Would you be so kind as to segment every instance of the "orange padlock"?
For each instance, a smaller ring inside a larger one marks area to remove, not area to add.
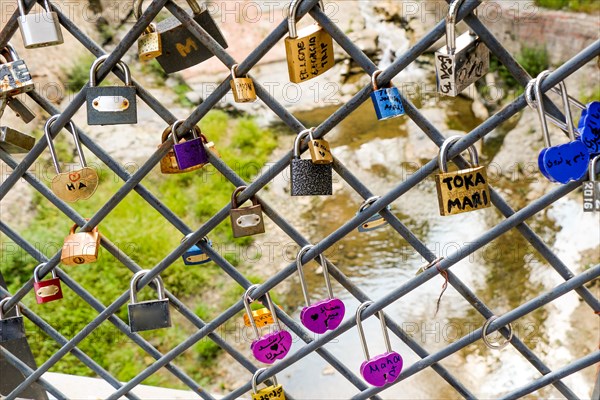
[[[68,265],[77,265],[91,263],[97,261],[100,242],[100,235],[96,226],[91,232],[82,232],[74,233],[78,226],[79,225],[74,224],[64,242],[61,254],[61,263]]]

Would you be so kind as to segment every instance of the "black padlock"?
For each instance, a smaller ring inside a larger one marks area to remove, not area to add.
[[[6,297],[0,301],[0,343],[21,339],[26,337],[23,318],[20,313],[20,309],[17,303],[15,307],[16,316],[12,317],[4,317],[3,309],[4,305],[13,297]]]
[[[132,278],[130,284],[130,304],[128,305],[129,323],[131,331],[134,332],[164,328],[171,326],[171,321],[169,307],[169,301],[165,296],[165,291],[162,279],[158,275],[153,279],[158,295],[158,300],[152,300],[137,303],[137,290],[136,286],[138,281],[150,271],[148,270],[140,270]]]
[[[316,164],[310,159],[300,159],[300,147],[303,139],[311,133],[313,129],[306,129],[298,134],[295,140],[293,157],[291,161],[291,196],[298,196],[332,195],[332,164]]]

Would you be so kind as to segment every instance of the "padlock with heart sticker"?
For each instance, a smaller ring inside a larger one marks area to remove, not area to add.
[[[334,298],[328,271],[327,263],[323,254],[319,255],[328,294],[328,298],[311,305],[303,269],[302,256],[315,246],[307,245],[300,250],[296,258],[296,263],[306,306],[302,309],[300,317],[302,324],[311,331],[318,334],[322,334],[329,330],[335,330],[341,323],[345,314],[345,305],[340,299]]]
[[[75,147],[79,157],[81,168],[71,172],[61,172],[53,143],[50,132],[52,124],[61,116],[58,114],[49,118],[44,127],[45,135],[49,149],[57,174],[51,181],[51,189],[58,197],[67,202],[75,202],[81,199],[87,199],[93,195],[97,188],[99,179],[95,170],[87,166],[82,149],[79,142],[78,134],[72,121],[69,122],[71,132],[74,138]]]
[[[403,364],[403,360],[400,354],[392,350],[383,311],[378,311],[378,316],[380,320],[383,335],[386,348],[386,353],[370,358],[369,353],[361,320],[361,313],[365,308],[374,302],[368,301],[358,307],[356,313],[356,322],[361,344],[365,355],[365,361],[361,364],[360,371],[362,376],[369,384],[380,387],[398,380]]]

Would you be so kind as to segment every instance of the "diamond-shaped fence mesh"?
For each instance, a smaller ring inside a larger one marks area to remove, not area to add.
[[[591,308],[585,318],[596,318],[600,311],[600,300],[584,285],[600,276],[600,263],[575,276],[572,270],[582,270],[566,264],[527,222],[555,202],[580,188],[581,180],[558,186],[517,210],[490,186],[491,202],[503,219],[470,243],[439,258],[403,219],[386,208],[438,171],[438,161],[435,157],[401,181],[362,212],[340,223],[331,233],[318,238],[318,242],[301,257],[305,263],[332,248],[347,235],[377,213],[427,262],[421,274],[393,282],[393,288],[385,294],[373,287],[363,288],[335,265],[327,261],[328,269],[337,292],[356,299],[358,303],[373,301],[361,314],[361,319],[383,315],[394,342],[399,339],[412,355],[403,354],[405,364],[398,378],[392,383],[378,387],[365,383],[357,365],[349,365],[333,350],[341,335],[356,335],[354,312],[347,301],[346,317],[337,329],[315,336],[282,309],[276,309],[281,325],[299,338],[288,355],[272,364],[257,376],[259,383],[279,374],[315,353],[354,390],[353,399],[380,398],[392,387],[412,384],[413,376],[428,373],[437,375],[436,385],[453,397],[476,398],[472,383],[461,380],[456,367],[445,361],[471,344],[481,343],[483,322],[488,321],[487,333],[499,332],[509,343],[538,373],[538,378],[506,388],[502,398],[519,398],[551,385],[556,389],[550,393],[572,399],[579,393],[591,393],[591,388],[570,388],[562,380],[600,362],[600,351],[594,351],[552,370],[547,364],[562,345],[550,343],[544,354],[536,354],[517,332],[510,332],[507,326],[569,293],[574,293]],[[87,326],[67,337],[61,334],[50,318],[41,319],[33,308],[21,306],[22,314],[57,344],[56,351],[35,368],[28,366],[3,343],[0,347],[1,356],[25,377],[5,398],[16,399],[35,381],[56,398],[67,398],[42,376],[67,356],[76,358],[116,390],[109,398],[138,398],[131,390],[164,367],[170,373],[169,379],[177,380],[203,399],[215,398],[177,362],[189,348],[206,338],[228,353],[230,363],[237,363],[248,372],[223,398],[249,397],[252,386],[252,373],[263,366],[221,333],[220,328],[239,317],[245,306],[240,300],[206,322],[167,289],[166,294],[173,312],[173,329],[185,320],[195,328],[191,335],[167,348],[154,347],[151,337],[133,332],[118,312],[130,302],[129,283],[123,283],[123,293],[104,305],[60,266],[61,249],[48,258],[3,220],[0,231],[42,265],[39,276],[44,277],[54,271],[66,287],[96,311]],[[202,240],[229,216],[230,204],[224,202],[222,209],[197,228],[189,226],[141,182],[173,147],[168,140],[132,174],[122,166],[80,127],[76,128],[83,146],[124,182],[101,208],[89,216],[80,215],[28,170],[46,151],[47,141],[41,138],[20,162],[4,151],[0,151],[0,158],[13,170],[0,185],[1,200],[22,178],[84,232],[90,231],[110,215],[133,190],[187,239],[154,265],[140,265],[105,235],[101,235],[101,246],[133,274],[143,268],[151,271],[139,280],[138,287],[151,284],[154,278],[173,266],[195,242],[228,277],[229,283],[248,289],[253,283],[215,248]],[[504,313],[491,320],[498,311],[487,306],[471,287],[453,272],[451,267],[508,232],[518,232],[565,281],[513,307],[503,307]],[[409,333],[404,323],[385,314],[386,309],[437,276],[443,277],[471,306],[482,322],[466,335],[458,336],[448,344],[431,349]],[[123,81],[126,77],[116,64],[131,48],[160,11],[166,8],[178,20],[229,69],[236,63],[239,76],[252,73],[252,69],[288,32],[288,20],[282,20],[244,60],[236,60],[182,8],[170,0],[153,0],[96,72],[99,82],[112,72]],[[142,349],[148,359],[147,368],[135,372],[127,382],[121,382],[93,359],[94,355],[85,353],[77,346],[95,333],[105,321]],[[464,0],[456,20],[464,20],[520,85],[524,87],[532,78],[472,12],[481,4],[479,0]],[[240,202],[256,195],[290,166],[291,150],[248,182],[244,181],[233,168],[210,151],[209,162],[235,187],[248,186],[239,197]],[[369,76],[378,68],[317,5],[319,0],[303,0],[298,8],[298,19],[309,13],[333,38],[336,44]],[[461,168],[468,164],[459,155],[527,106],[525,95],[521,95],[486,120],[451,146],[447,156]],[[383,87],[446,34],[445,22],[441,21],[387,67],[377,78],[378,87]],[[26,94],[51,116],[61,114],[49,130],[54,138],[86,102],[86,86],[61,110],[35,90]],[[546,92],[600,54],[600,41],[596,41],[560,66],[543,81],[542,90]],[[369,98],[373,88],[368,84],[317,126],[313,133],[314,139],[323,138]],[[231,90],[229,76],[178,126],[177,133],[189,132]],[[307,128],[255,80],[257,97],[292,131],[301,132]],[[402,100],[406,114],[436,146],[441,146],[446,137],[404,96]],[[297,266],[292,261],[252,290],[251,297],[257,299],[295,277]],[[262,198],[263,213],[300,247],[310,245],[309,240]],[[365,200],[375,195],[366,185],[336,157],[332,167],[339,178]],[[96,57],[107,53],[54,5],[63,27]],[[134,80],[138,97],[170,126],[178,119],[161,102]],[[1,287],[2,297],[13,296],[2,308],[6,312],[34,291],[32,278],[11,294]],[[0,48],[5,46],[18,29],[16,11],[0,32]],[[289,380],[298,379],[308,386],[321,377],[321,370],[293,372]],[[368,344],[382,344],[378,329],[368,333]],[[304,393],[285,390],[287,399],[301,398]],[[36,0],[22,0],[27,13],[35,4]],[[565,120],[553,107],[555,117]],[[487,385],[496,385],[492,377]]]

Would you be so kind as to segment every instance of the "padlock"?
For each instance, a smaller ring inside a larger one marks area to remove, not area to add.
[[[12,154],[25,153],[32,149],[35,143],[35,138],[16,130],[6,126],[0,126],[0,149],[8,153]]]
[[[595,180],[596,172],[596,164],[600,159],[600,154],[599,156],[594,157],[590,163],[589,170],[589,180],[583,182],[583,212],[600,212],[600,181]]]
[[[251,350],[254,356],[257,360],[267,364],[272,364],[278,359],[283,359],[288,353],[292,344],[292,337],[290,333],[282,328],[276,314],[275,309],[268,292],[265,294],[268,307],[273,318],[275,329],[274,331],[262,336],[252,316],[252,312],[250,304],[254,301],[250,295],[253,290],[260,285],[252,285],[245,292],[242,299],[246,313],[256,336],[251,345]]]
[[[19,304],[15,305],[15,309],[16,315],[12,317],[5,317],[3,309],[4,305],[13,297],[6,297],[0,301],[0,343],[26,338],[23,318],[20,313],[20,309]]]
[[[316,77],[324,73],[334,66],[335,62],[334,57],[333,38],[317,23],[302,29],[298,32],[296,26],[296,13],[301,0],[293,0],[290,6],[288,21],[289,36],[285,40],[285,44],[290,82],[301,83]],[[323,1],[319,1],[319,7],[324,10]]]
[[[258,375],[266,370],[266,368],[260,368],[253,374],[252,383],[252,387],[253,391],[252,396],[252,400],[285,400],[285,394],[282,385],[278,384],[277,379],[275,375],[272,376],[272,380],[274,384],[262,389],[258,390],[258,383],[257,381]]]
[[[7,101],[7,105],[14,111],[17,116],[23,120],[26,124],[29,123],[35,119],[35,113],[16,97],[9,97],[2,99]]]
[[[60,278],[57,277],[54,269],[52,269],[52,278],[42,281],[40,279],[39,270],[47,264],[42,263],[35,268],[33,273],[34,281],[34,290],[37,304],[47,303],[64,298],[62,292]]]
[[[189,172],[202,168],[206,164],[196,165],[191,167],[183,170],[179,169],[175,155],[174,149],[172,149],[161,159],[160,164],[161,173],[166,174],[177,174]],[[166,128],[163,132],[162,137],[162,143],[165,143],[172,131],[173,126],[171,125]],[[181,139],[180,142],[185,140],[186,139]]]
[[[137,124],[137,111],[136,88],[132,84],[131,76],[129,68],[124,62],[119,61],[117,65],[121,68],[125,76],[125,86],[108,86],[100,87],[96,86],[96,72],[109,56],[108,54],[100,57],[93,62],[90,71],[90,82],[89,86],[86,90],[87,114],[88,125],[106,125],[129,124]]]
[[[211,261],[211,259],[196,243],[183,254],[182,258],[185,265],[199,265],[207,263]],[[201,238],[208,246],[212,247],[212,241],[206,237]],[[181,241],[182,243],[187,240],[187,238],[192,235],[188,233]]]
[[[248,187],[244,186],[241,186],[236,188],[232,195],[231,200],[230,219],[234,238],[256,235],[265,232],[264,221],[262,212],[262,208],[256,196],[251,196],[252,206],[248,207],[240,208],[237,200],[237,196]]]
[[[94,227],[91,232],[82,232],[74,233],[78,226],[75,223],[70,230],[69,235],[65,238],[61,253],[61,262],[66,265],[78,265],[91,263],[97,261],[100,244],[100,235],[98,231],[98,227]]]
[[[330,146],[328,141],[324,139],[314,139],[313,135],[315,128],[311,128],[309,131],[309,139],[308,146],[311,157],[312,162],[315,164],[329,164],[333,163],[333,157],[331,151]]]
[[[151,22],[144,32],[138,40],[138,53],[140,60],[150,60],[159,56],[162,54],[162,42],[161,37],[157,30],[156,24]]]
[[[446,45],[440,49],[435,53],[435,59],[437,83],[437,89],[439,93],[454,97],[461,93],[462,91],[485,75],[489,69],[489,50],[474,32],[470,31],[456,38],[456,18],[459,9],[464,0],[454,0],[449,9],[449,12],[446,18]]]
[[[373,92],[371,93],[371,97],[376,113],[378,120],[385,120],[404,115],[405,113],[400,92],[398,88],[394,86],[390,83],[387,88],[379,88],[376,81],[378,76],[382,71],[377,69],[373,74],[371,79]]]
[[[20,59],[14,47],[8,42],[5,47],[0,51],[0,55],[4,58],[5,62],[0,62],[0,98],[4,98],[13,96],[30,91],[34,89],[34,83],[27,66],[24,60]]]
[[[184,122],[183,120],[178,120],[173,124],[171,133],[174,144],[173,149],[178,167],[181,171],[198,165],[202,166],[207,164],[209,162],[207,150],[205,147],[206,139],[201,133],[200,128],[196,125],[190,132],[192,133],[193,139],[189,140],[178,140],[176,132],[178,126]]]
[[[270,310],[264,307],[256,310],[252,310],[252,317],[255,324],[259,327],[263,327],[274,323],[273,317]],[[251,323],[249,318],[247,314],[243,314],[244,326],[251,327]],[[277,308],[281,309],[282,306],[276,305]]]
[[[48,0],[44,0],[45,6],[44,12],[26,15],[23,0],[17,0],[19,11],[18,23],[25,48],[29,49],[34,48],[44,47],[62,44],[64,42],[62,32],[57,13],[52,11]]]
[[[563,80],[559,84],[561,92],[566,122],[566,128],[571,142],[557,146],[552,146],[550,140],[546,117],[544,102],[542,101],[543,95],[541,88],[543,81],[550,73],[549,71],[542,71],[535,80],[534,85],[528,85],[529,90],[534,90],[535,94],[537,109],[545,144],[545,148],[540,151],[538,158],[538,165],[541,173],[552,182],[556,182],[565,184],[573,180],[578,180],[585,176],[588,168],[590,157],[589,151],[585,144],[580,140],[576,139],[574,126],[569,103],[569,97]]]
[[[593,101],[586,105],[582,113],[579,124],[580,140],[587,146],[590,155],[600,154],[600,101]]]
[[[162,54],[156,58],[161,66],[167,74],[183,70],[211,58],[214,54],[209,50],[175,17],[171,17],[157,23],[157,31],[161,38],[162,46]],[[222,33],[206,8],[199,6],[196,0],[186,0],[193,13],[193,18],[222,48],[226,49],[228,45]],[[137,1],[138,16],[142,14],[142,0]]]
[[[316,164],[311,160],[300,158],[300,150],[302,139],[309,135],[311,130],[307,129],[298,134],[294,143],[294,151],[290,166],[291,176],[291,196],[298,196],[332,195],[332,164]]]
[[[322,268],[328,295],[328,298],[311,305],[302,262],[302,256],[315,246],[307,245],[298,252],[296,259],[296,264],[300,280],[302,291],[306,305],[302,310],[300,316],[301,321],[304,326],[311,331],[318,334],[322,334],[329,330],[335,330],[341,323],[345,314],[345,304],[339,299],[334,297],[328,271],[327,263],[323,254],[319,254],[320,264]]]
[[[234,64],[231,69],[231,73],[232,77],[230,84],[233,94],[235,103],[241,103],[254,102],[257,98],[253,81],[249,76],[241,77],[237,77],[237,68],[238,64]]]
[[[95,170],[87,166],[83,152],[79,142],[78,134],[72,121],[69,121],[70,129],[74,139],[76,151],[79,157],[81,168],[71,172],[61,172],[50,132],[51,125],[60,117],[60,113],[49,118],[44,127],[46,140],[47,140],[48,146],[57,174],[52,180],[51,185],[52,190],[58,197],[67,202],[75,202],[81,199],[87,199],[93,195],[97,188],[99,179]]]
[[[303,29],[298,32],[296,26],[296,13],[301,0],[293,0],[290,6],[290,10],[288,18],[288,25],[289,35],[285,40],[286,51],[290,81],[294,83],[300,83],[316,77],[324,73],[334,66],[335,62],[334,57],[333,41],[331,36],[322,27],[316,23]],[[321,10],[325,10],[321,0],[319,3]]]
[[[138,281],[147,274],[151,270],[140,270],[133,275],[130,284],[130,303],[128,306],[129,323],[131,332],[135,332],[166,328],[171,326],[171,322],[169,306],[169,301],[166,297],[162,279],[158,274],[153,280],[158,296],[158,300],[153,300],[141,302],[136,301],[138,292],[137,285]]]
[[[489,207],[491,206],[491,199],[487,179],[486,166],[479,166],[479,158],[475,147],[470,145],[469,150],[471,161],[471,168],[466,169],[453,172],[448,172],[447,165],[447,153],[451,145],[463,137],[458,135],[452,136],[445,140],[440,149],[438,157],[438,162],[441,173],[435,175],[435,179],[438,196],[440,215],[447,216]]]
[[[356,323],[362,348],[364,353],[365,359],[360,368],[360,372],[366,382],[372,385],[380,387],[395,382],[398,378],[401,372],[403,364],[403,360],[399,353],[392,350],[388,332],[383,311],[378,311],[378,315],[380,322],[386,349],[386,353],[370,358],[368,348],[361,320],[361,311],[374,302],[368,301],[359,305],[356,311]]]
[[[378,229],[384,227],[389,223],[378,213],[376,213],[358,227],[358,232],[366,232]],[[356,215],[358,215],[369,207],[375,202],[381,198],[378,196],[374,196],[365,200],[361,205]],[[389,205],[385,208],[389,211],[391,211],[391,205]]]

